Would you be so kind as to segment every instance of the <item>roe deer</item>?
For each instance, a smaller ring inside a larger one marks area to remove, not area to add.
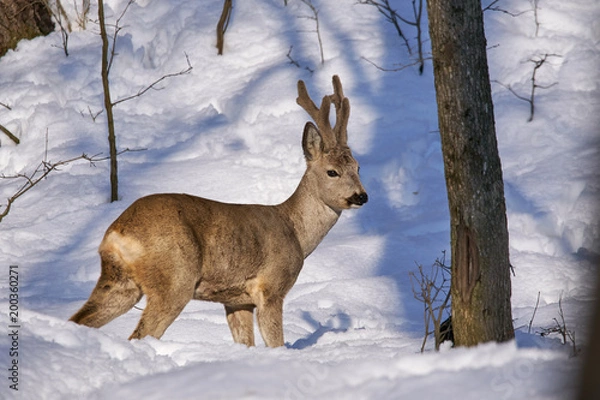
[[[349,100],[343,95],[340,78],[333,76],[334,94],[323,97],[320,108],[310,99],[304,82],[299,81],[297,102],[317,124],[307,122],[303,133],[302,144],[307,165],[306,171],[294,193],[283,203],[273,206],[228,204],[184,194],[156,194],[138,199],[109,226],[99,247],[101,262],[101,275],[89,299],[70,320],[91,327],[100,327],[132,308],[145,293],[148,301],[136,328],[129,339],[140,339],[148,334],[159,339],[192,298],[223,303],[228,324],[235,342],[254,346],[253,311],[257,308],[257,322],[265,344],[271,347],[283,346],[282,308],[284,298],[295,282],[302,268],[304,259],[313,251],[336,222],[344,209],[358,208],[367,202],[368,197],[359,179],[358,164],[347,145],[347,126],[350,110]],[[328,119],[332,102],[336,110],[336,123],[332,129]]]

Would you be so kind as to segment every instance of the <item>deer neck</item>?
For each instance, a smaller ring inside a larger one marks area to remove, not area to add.
[[[287,215],[293,226],[297,238],[303,251],[305,259],[314,250],[337,221],[342,211],[337,211],[326,205],[319,197],[316,182],[313,181],[308,173],[305,173],[295,192],[283,203],[279,205],[283,213]]]

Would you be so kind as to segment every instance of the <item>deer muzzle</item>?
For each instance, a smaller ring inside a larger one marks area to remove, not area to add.
[[[356,193],[351,196],[347,200],[351,207],[360,207],[366,203],[368,202],[368,196],[366,192],[361,192],[363,193]]]

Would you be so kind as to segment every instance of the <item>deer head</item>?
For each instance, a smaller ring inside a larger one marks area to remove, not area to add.
[[[350,102],[344,95],[340,79],[336,74],[333,78],[334,94],[324,96],[320,107],[317,107],[308,94],[306,86],[301,79],[298,83],[298,94],[297,103],[306,111],[316,124],[316,126],[311,122],[307,122],[304,129],[302,144],[307,166],[307,177],[311,176],[318,187],[316,193],[320,194],[322,201],[338,213],[345,209],[360,207],[368,201],[368,196],[363,187],[359,177],[359,166],[347,144],[347,128],[350,112]],[[332,103],[336,111],[336,120],[332,128],[329,118]]]

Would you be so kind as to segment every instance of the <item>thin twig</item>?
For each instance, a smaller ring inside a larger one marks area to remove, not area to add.
[[[375,6],[380,13],[393,25],[397,32],[399,36],[403,41],[410,55],[412,55],[412,51],[410,46],[408,40],[404,34],[397,20],[406,21],[393,9],[392,9],[389,3],[389,0],[381,0],[381,2],[376,0],[359,0],[359,4]]]
[[[49,1],[39,1],[48,11],[53,18],[59,25],[62,39],[62,48],[67,58],[69,56],[68,47],[69,32],[73,31],[72,30],[70,21],[63,6],[62,5],[60,0],[56,0],[54,5],[56,9],[55,11]],[[66,20],[66,26],[62,23]],[[51,47],[60,47],[54,45]]]
[[[114,30],[112,39],[112,44],[111,48],[110,57],[108,58],[107,73],[110,73],[116,52],[117,41],[119,32],[124,28],[120,24],[121,20],[123,19],[130,6],[136,1],[134,0],[129,0],[128,2],[114,24]],[[101,22],[104,23],[106,22]]]
[[[531,333],[531,330],[534,319],[539,305],[540,295],[541,292],[538,291],[537,298],[533,313],[528,325],[528,334]]]
[[[11,197],[7,199],[7,203],[0,215],[0,222],[8,215],[14,202],[30,190],[49,175],[52,171],[58,171],[60,167],[79,160],[84,160],[88,161],[94,167],[96,162],[108,160],[111,157],[99,157],[100,153],[90,156],[84,153],[82,155],[53,163],[47,161],[47,155],[45,152],[44,159],[37,166],[32,174],[22,174],[10,175],[0,174],[0,179],[21,179],[25,180],[25,183],[19,187]],[[126,148],[118,153],[119,155],[127,152],[142,151],[147,149],[132,149]]]
[[[190,62],[189,58],[187,54],[185,54],[186,60],[188,67],[181,71],[174,73],[167,74],[161,77],[149,85],[144,88],[139,90],[137,93],[115,101],[111,105],[115,106],[118,104],[141,96],[151,89],[154,89],[156,85],[165,80],[170,78],[187,74],[191,72],[193,68]]]
[[[0,123],[0,131],[1,131],[7,135],[15,144],[19,144],[20,143],[20,139],[13,134],[6,128],[2,125]]]
[[[532,0],[534,16],[535,25],[536,25],[535,33],[535,37],[539,37],[538,36],[540,25],[538,11],[538,6],[539,0]]]
[[[423,0],[416,0],[412,0],[413,9],[413,13],[415,20],[414,25],[417,31],[417,49],[419,65],[419,74],[422,75],[424,70],[424,61],[422,45],[422,33],[421,24],[423,5]]]
[[[495,6],[500,0],[494,0],[487,6],[482,9],[483,12],[487,11],[491,11],[504,13],[513,17],[517,17],[525,13],[532,11],[533,10],[527,10],[515,13],[509,11],[505,9]]]
[[[291,55],[293,48],[293,46],[290,46],[289,50],[286,56],[290,60],[290,64],[294,65],[299,68],[303,68],[302,67],[299,62],[294,59]],[[307,66],[305,66],[304,69],[305,69],[311,73],[311,74],[314,73],[314,70]]]
[[[487,6],[482,9],[483,13],[484,12],[491,9],[494,5],[498,3],[501,0],[495,0],[493,1]]]
[[[95,166],[95,162],[110,160],[110,156],[106,156],[100,157],[99,156],[104,153],[98,153],[90,157],[84,158],[89,161],[91,165]],[[116,155],[118,156],[128,152],[135,152],[146,151],[149,149],[145,148],[136,148],[134,149],[126,148],[116,153],[118,154]]]
[[[321,62],[322,65],[325,62],[324,57],[323,43],[321,37],[319,20],[318,16],[319,12],[315,6],[313,5],[311,0],[300,0],[312,10],[313,16],[304,16],[300,18],[305,18],[314,20],[316,25],[315,32],[316,32],[319,46]]]
[[[233,0],[224,0],[223,8],[222,13],[218,22],[216,30],[217,42],[216,46],[218,50],[218,55],[223,55],[224,37],[230,20],[233,2]]]
[[[432,266],[429,275],[424,271],[422,265],[417,265],[419,277],[415,272],[409,272],[409,276],[413,292],[413,297],[424,304],[424,336],[421,347],[421,352],[424,351],[427,339],[429,335],[433,334],[435,342],[435,349],[439,350],[441,344],[444,338],[446,332],[441,332],[442,319],[445,311],[447,311],[448,306],[451,297],[449,287],[449,281],[450,267],[445,265],[445,251],[440,261],[439,257]],[[444,300],[440,302],[437,297],[442,293],[445,294]],[[434,331],[430,331],[429,327],[432,322]],[[441,281],[438,279],[441,274]]]
[[[566,344],[568,339],[572,346],[572,356],[576,356],[579,352],[579,350],[577,347],[575,337],[575,332],[568,329],[565,321],[564,314],[562,306],[562,292],[559,298],[559,315],[561,319],[562,323],[562,328],[563,344]]]
[[[98,116],[102,114],[104,110],[105,109],[100,109],[99,111],[94,113],[89,105],[88,106],[88,112],[93,122],[95,122]],[[81,115],[85,117],[84,112],[83,110],[80,110]]]
[[[533,63],[534,66],[530,80],[531,84],[531,89],[528,97],[520,95],[510,86],[496,80],[491,81],[501,85],[511,92],[515,97],[528,103],[530,107],[530,114],[527,122],[531,122],[533,120],[535,112],[535,99],[536,89],[548,89],[558,84],[557,82],[547,85],[541,85],[537,83],[537,71],[547,62],[549,57],[563,57],[560,55],[547,53],[536,59],[529,59],[528,61]]]
[[[290,46],[289,50],[286,56],[290,60],[290,64],[292,64],[299,68],[301,68],[300,64],[294,59],[291,57],[292,49],[293,51],[293,46]]]
[[[411,65],[419,65],[419,74],[423,74],[425,57],[423,55],[423,45],[421,24],[423,12],[423,0],[412,0],[412,8],[414,21],[403,17],[392,8],[388,0],[359,0],[358,4],[370,5],[375,6],[380,13],[394,26],[399,36],[404,42],[409,54],[409,57],[412,57],[413,53],[408,39],[405,35],[400,26],[399,21],[416,29],[417,55],[418,61]]]
[[[398,67],[392,68],[388,68],[382,67],[377,64],[371,60],[363,56],[361,58],[375,67],[380,70],[386,72],[396,72],[401,71],[410,67],[412,67],[416,65],[422,65],[423,61],[432,59],[432,57],[425,57],[421,60],[416,60],[411,63],[407,64],[398,64],[397,63]]]
[[[71,159],[60,161],[55,163],[51,163],[44,161],[40,162],[33,173],[31,175],[19,174],[11,176],[7,176],[3,174],[0,174],[0,179],[11,179],[22,178],[26,181],[11,197],[7,199],[7,203],[4,209],[0,215],[0,223],[11,209],[13,203],[20,197],[26,193],[60,166],[82,159],[88,159],[88,155],[82,154],[82,155]],[[37,176],[40,172],[42,172],[41,175]]]
[[[564,313],[562,306],[562,292],[559,297],[558,308],[559,306],[559,312],[560,322],[557,318],[553,318],[554,323],[555,321],[555,326],[548,328],[543,328],[541,332],[541,336],[547,336],[551,334],[559,334],[562,339],[562,344],[565,345],[570,342],[572,348],[572,352],[571,356],[577,356],[580,350],[577,346],[575,332],[567,328],[565,320]]]
[[[79,26],[82,30],[85,30],[90,9],[90,1],[88,0],[83,0],[82,3],[82,8],[81,13],[79,10],[76,2],[74,2],[75,10],[77,17],[77,22]]]
[[[492,82],[497,83],[504,87],[508,90],[516,97],[521,100],[531,103],[531,99],[520,95],[509,85],[507,85],[497,80],[492,80]]]

